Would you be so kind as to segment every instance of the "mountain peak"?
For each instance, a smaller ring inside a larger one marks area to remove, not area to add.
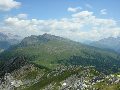
[[[8,39],[8,36],[0,32],[0,41],[3,41]]]
[[[109,38],[105,38],[95,42],[91,43],[91,45],[97,47],[107,49],[109,49],[117,52],[120,53],[120,45],[119,47],[120,41],[120,37],[107,37]]]
[[[18,44],[20,41],[19,36],[10,34],[11,33],[7,34],[2,32],[0,32],[0,48],[3,49],[7,49],[12,45]]]
[[[62,40],[63,38],[62,37],[49,34],[45,33],[46,34],[41,35],[41,37],[49,40]]]
[[[36,35],[32,35],[23,39],[21,43],[23,45],[33,45],[38,44],[45,43],[49,41],[51,41],[58,40],[56,41],[63,40],[67,40],[61,37],[49,34],[45,33],[45,34],[37,36]]]
[[[50,34],[44,33],[43,36],[48,36],[52,34]]]

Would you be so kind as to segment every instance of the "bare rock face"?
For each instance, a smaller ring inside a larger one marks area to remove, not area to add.
[[[109,88],[112,84],[114,87],[114,84],[119,85],[120,81],[120,75],[105,75],[100,73],[93,68],[95,67],[83,67],[73,66],[67,67],[61,66],[57,68],[54,70],[46,72],[42,69],[37,68],[37,67],[32,64],[28,64],[10,73],[6,73],[3,78],[0,79],[0,90],[102,90],[101,87],[94,87],[95,85],[98,86],[100,82],[103,86],[105,84],[105,87],[107,84]],[[118,89],[113,89],[116,90]],[[103,83],[104,81],[105,83]]]
[[[21,67],[22,68],[17,69],[10,73],[5,73],[5,74],[0,80],[0,90],[16,90],[16,88],[19,88],[17,90],[20,90],[25,88],[26,87],[31,85],[35,83],[43,76],[44,72],[45,71],[41,70],[33,65],[34,64],[27,64]]]
[[[22,81],[20,80],[16,80],[10,73],[6,73],[3,79],[3,81],[1,81],[0,88],[0,90],[14,90],[14,87],[18,87],[22,85]]]

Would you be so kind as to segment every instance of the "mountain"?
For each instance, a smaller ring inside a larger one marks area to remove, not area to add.
[[[42,34],[44,35],[35,36],[33,35],[29,37],[24,38],[21,42],[20,44],[13,46],[4,52],[0,55],[0,60],[5,61],[9,60],[12,58],[19,56],[24,56],[28,62],[33,63],[39,66],[43,66],[50,69],[54,69],[55,68],[59,65],[63,65],[67,66],[71,65],[94,66],[95,66],[96,69],[101,72],[106,73],[118,72],[118,71],[120,67],[120,57],[117,53],[101,49],[97,48],[82,44],[78,42],[73,41],[61,37],[48,34]]]
[[[78,42],[72,41],[68,39],[48,34],[44,34],[37,36],[33,35],[25,38],[19,44],[12,46],[8,49],[1,53],[0,58],[0,90],[119,90],[120,82],[119,77],[120,79],[119,67],[120,69],[120,57],[117,53],[105,50],[82,44]]]
[[[20,42],[21,38],[19,36],[10,34],[4,34],[0,32],[0,47],[2,50],[2,51],[9,48],[11,45],[18,44]]]
[[[5,50],[0,48],[0,53],[4,51]]]
[[[8,36],[2,33],[0,33],[0,41],[2,41],[7,40]]]
[[[120,37],[115,38],[113,37],[108,37],[110,38],[105,38],[95,42],[93,42],[90,44],[88,44],[96,47],[107,49],[112,50],[113,50],[119,53],[120,53]]]

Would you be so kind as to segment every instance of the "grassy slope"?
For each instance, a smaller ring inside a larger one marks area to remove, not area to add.
[[[78,57],[82,58],[82,65],[92,65],[90,64],[89,64],[88,60],[92,60],[90,62],[94,63],[98,63],[103,64],[110,63],[108,68],[113,66],[115,63],[115,66],[120,67],[120,56],[117,54],[113,52],[103,51],[105,50],[95,48],[93,47],[88,46],[75,42],[68,40],[52,40],[42,43],[38,43],[30,45],[29,44],[26,46],[21,46],[19,45],[10,50],[3,53],[2,53],[1,57],[3,56],[4,59],[6,59],[19,55],[17,56],[23,55],[28,58],[29,61],[34,63],[40,65],[53,69],[54,68],[59,64],[58,62],[62,60],[63,60],[63,62],[67,63],[72,56],[80,56]],[[77,63],[80,64],[81,66],[81,63]],[[87,61],[84,60],[88,59],[87,60]],[[79,59],[78,61],[80,61]],[[104,64],[103,66],[105,66]],[[88,64],[85,64],[86,63]]]

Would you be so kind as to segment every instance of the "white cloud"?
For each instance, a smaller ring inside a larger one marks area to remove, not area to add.
[[[94,41],[99,40],[103,38],[112,37],[116,37],[120,36],[120,27],[115,27],[117,28],[112,28],[98,29],[99,28],[91,30],[87,32],[84,31],[82,32],[77,33],[77,36],[81,38],[83,40],[89,40]]]
[[[106,9],[102,9],[101,11],[100,9],[100,13],[103,15],[106,15],[107,14],[107,10]]]
[[[0,29],[1,30],[5,32],[6,31],[15,34],[20,35],[26,37],[24,36],[33,35],[39,35],[45,33],[47,33],[61,36],[72,39],[73,40],[81,41],[82,40],[98,40],[103,38],[112,36],[115,37],[120,35],[120,27],[118,26],[116,21],[112,19],[107,19],[97,18],[94,14],[93,12],[86,11],[82,11],[71,15],[71,18],[62,18],[58,20],[59,19],[55,19],[43,20],[33,19],[19,18],[18,15],[16,17],[12,17],[6,18],[4,22],[4,26],[1,28]]]
[[[78,21],[84,23],[84,25],[87,24],[92,24],[94,26],[109,27],[111,27],[116,25],[116,21],[111,19],[106,19],[96,18],[93,14],[95,13],[87,11],[86,11],[83,11],[76,13],[72,15],[72,17],[78,19]]]
[[[81,7],[77,7],[73,8],[74,7],[69,7],[68,10],[70,12],[76,12],[82,9]]]
[[[85,17],[83,18],[87,17],[92,16],[93,12],[85,11],[81,11],[81,12],[73,14],[72,17],[82,18]]]
[[[15,17],[22,19],[27,19],[28,15],[24,13],[20,14],[19,14]]]
[[[21,3],[14,0],[0,0],[0,11],[8,11],[14,8],[17,8],[21,6]]]

